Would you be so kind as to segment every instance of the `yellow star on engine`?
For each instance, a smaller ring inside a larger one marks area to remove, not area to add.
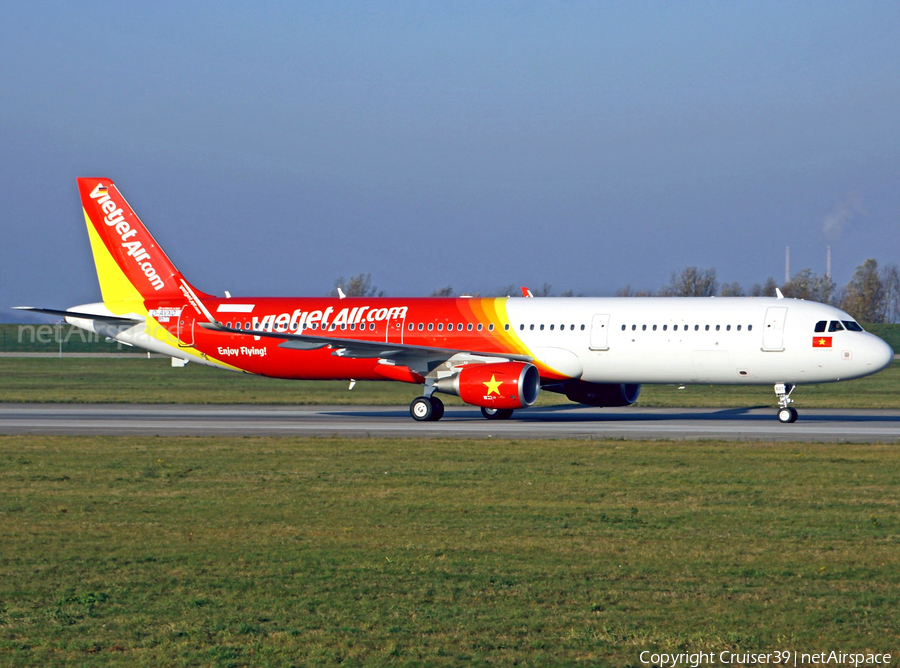
[[[494,374],[492,374],[491,380],[484,382],[487,388],[487,395],[489,396],[495,392],[499,397],[500,394],[499,389],[503,381],[497,381]]]

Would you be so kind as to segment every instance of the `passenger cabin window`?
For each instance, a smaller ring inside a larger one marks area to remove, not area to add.
[[[434,324],[433,323],[429,323],[428,326],[428,331],[433,331]]]
[[[840,322],[841,321],[830,321],[828,331],[831,332],[841,331],[844,329]]]
[[[439,323],[437,327],[438,331],[443,331],[443,323]]]
[[[827,323],[828,322],[823,320],[816,323],[814,330],[817,333],[821,333],[826,331]]]
[[[494,326],[493,323],[490,323],[488,327],[489,332],[494,330]],[[508,326],[507,324],[507,328],[508,330]]]
[[[855,331],[857,332],[864,331],[862,327],[858,323],[854,321],[842,321],[843,325],[845,326],[848,331]]]

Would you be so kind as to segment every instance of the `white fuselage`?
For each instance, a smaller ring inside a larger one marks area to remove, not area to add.
[[[803,300],[766,298],[611,298],[607,299],[512,299],[506,304],[511,326],[536,357],[571,377],[598,383],[636,383],[797,384],[831,382],[869,375],[886,367],[893,359],[893,351],[882,339],[862,331],[826,331],[831,322],[853,322],[852,317],[833,307]],[[829,322],[824,333],[814,331],[818,322]],[[829,346],[814,345],[824,337]]]

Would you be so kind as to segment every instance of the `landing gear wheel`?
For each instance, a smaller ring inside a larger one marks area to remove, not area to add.
[[[481,407],[481,412],[484,417],[489,420],[505,420],[510,418],[513,413],[513,409],[498,409]]]
[[[798,412],[792,407],[787,407],[779,409],[778,414],[778,420],[783,423],[792,423],[796,421],[798,417]]]
[[[789,405],[793,402],[791,395],[796,386],[788,383],[777,383],[774,387],[779,406],[777,414],[778,420],[782,423],[792,423],[796,421],[798,417],[798,411]]]
[[[426,397],[418,397],[411,402],[410,407],[410,413],[413,418],[418,421],[429,421],[433,413],[433,406],[431,400]]]
[[[444,414],[444,404],[439,398],[435,397],[431,397],[432,407],[432,413],[431,420],[436,421],[440,420]]]
[[[439,399],[422,396],[417,398],[410,403],[410,413],[413,418],[418,421],[435,421],[440,419],[444,413],[444,405]]]

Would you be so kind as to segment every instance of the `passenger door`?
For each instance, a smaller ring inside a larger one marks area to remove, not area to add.
[[[765,322],[763,332],[763,350],[775,352],[784,350],[783,338],[787,307],[769,307],[766,312]]]
[[[595,314],[592,319],[590,334],[590,350],[608,350],[608,329],[610,316],[607,314]]]

